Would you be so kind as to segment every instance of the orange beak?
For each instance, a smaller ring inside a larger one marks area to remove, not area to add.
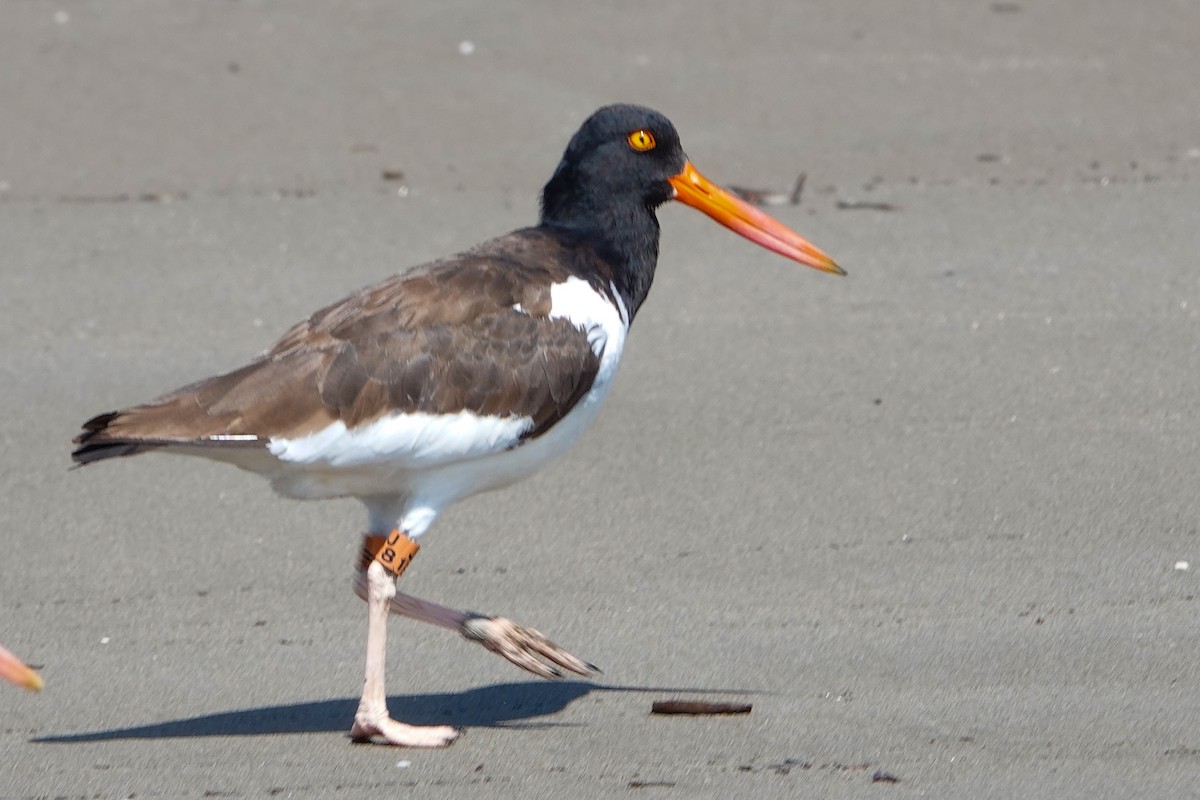
[[[708,180],[695,169],[690,162],[686,162],[682,171],[668,180],[675,190],[674,199],[699,210],[733,231],[763,247],[812,268],[840,275],[847,274],[829,256],[782,224]]]
[[[2,646],[0,646],[0,678],[7,680],[35,692],[40,691],[43,687],[43,682],[40,676]]]

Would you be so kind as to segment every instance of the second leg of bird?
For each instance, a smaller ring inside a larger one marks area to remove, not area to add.
[[[390,603],[396,593],[396,578],[388,574],[380,563],[373,561],[367,568],[368,635],[365,680],[362,695],[351,732],[351,738],[357,742],[367,742],[378,736],[391,745],[415,747],[440,747],[448,745],[458,737],[459,732],[451,726],[410,726],[392,719],[388,713],[385,685],[387,625]]]

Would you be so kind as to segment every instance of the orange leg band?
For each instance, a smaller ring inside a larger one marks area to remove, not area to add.
[[[399,530],[394,530],[387,537],[373,536],[364,536],[360,563],[360,567],[365,571],[373,561],[379,562],[387,572],[397,578],[401,576],[420,549],[418,544]]]

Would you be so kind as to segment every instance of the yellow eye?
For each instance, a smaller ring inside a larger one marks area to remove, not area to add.
[[[646,130],[640,129],[630,134],[627,138],[628,143],[631,148],[638,152],[644,152],[652,149],[657,145],[653,134]]]

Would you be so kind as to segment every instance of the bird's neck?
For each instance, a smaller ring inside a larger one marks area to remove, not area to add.
[[[599,208],[586,198],[552,193],[553,181],[543,197],[542,226],[568,233],[585,243],[612,268],[614,286],[628,309],[631,321],[648,294],[653,280],[657,260],[660,228],[653,209],[639,202],[611,202]]]

